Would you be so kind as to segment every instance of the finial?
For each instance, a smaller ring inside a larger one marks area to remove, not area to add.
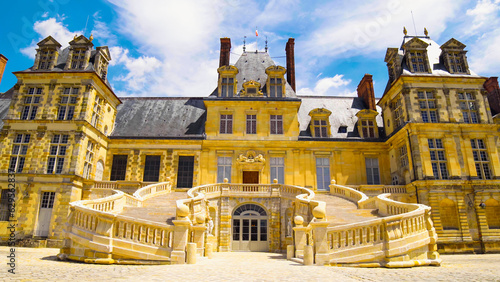
[[[428,36],[428,32],[426,28],[424,26],[424,32],[425,36],[429,37]]]
[[[89,38],[90,42],[92,42],[94,38],[92,32]]]
[[[77,37],[77,34],[74,35],[74,41]]]
[[[243,45],[243,53],[247,52],[246,51],[246,36],[244,36]]]
[[[407,31],[405,27],[404,26],[403,31],[404,35],[406,36],[407,35]]]
[[[268,45],[267,37],[266,35],[265,46],[265,52],[269,51],[268,50],[268,46],[267,43]]]

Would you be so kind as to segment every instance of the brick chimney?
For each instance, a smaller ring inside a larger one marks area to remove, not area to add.
[[[371,110],[375,110],[376,112],[376,107],[374,91],[373,84],[372,75],[368,74],[365,74],[363,78],[359,84],[357,88],[357,91],[358,97],[362,99],[365,105],[365,107]]]
[[[6,65],[8,60],[4,55],[0,54],[0,84],[1,82]]]
[[[220,38],[221,47],[220,48],[220,58],[219,67],[225,66],[229,66],[230,62],[230,56],[231,42],[230,38],[224,37],[226,38]]]
[[[487,96],[490,107],[493,116],[499,113],[500,113],[500,90],[498,81],[498,77],[491,77],[487,79],[483,85],[487,92]]]
[[[287,81],[295,92],[296,88],[295,83],[295,73],[294,52],[294,38],[289,38],[288,42],[287,42],[285,50],[286,52],[286,61],[287,77]]]

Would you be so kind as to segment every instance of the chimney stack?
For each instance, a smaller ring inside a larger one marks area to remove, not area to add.
[[[287,81],[290,85],[294,91],[296,91],[295,80],[295,73],[294,52],[294,38],[289,38],[288,42],[287,42],[285,50],[286,52],[286,59],[287,77]]]
[[[225,66],[229,66],[230,62],[230,56],[231,42],[230,38],[224,37],[226,38],[220,38],[221,47],[220,48],[220,58],[219,67]]]
[[[368,74],[365,74],[363,78],[359,84],[357,88],[357,91],[358,97],[362,99],[364,103],[366,108],[376,111],[376,107],[374,91],[373,84],[372,75]]]
[[[487,79],[483,85],[485,89],[487,92],[487,96],[490,108],[493,116],[499,113],[500,113],[500,90],[498,81],[498,77],[491,77]]]
[[[6,65],[8,60],[4,55],[0,54],[0,84],[1,82]]]

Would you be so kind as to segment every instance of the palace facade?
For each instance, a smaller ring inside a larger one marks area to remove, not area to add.
[[[492,252],[500,250],[500,188],[499,135],[500,92],[496,77],[486,78],[474,73],[468,66],[465,45],[453,38],[440,45],[427,36],[404,36],[400,48],[388,48],[385,59],[390,76],[382,98],[376,100],[371,75],[362,77],[357,89],[358,97],[300,96],[295,91],[294,39],[290,38],[286,44],[286,66],[276,65],[267,52],[245,51],[233,66],[229,62],[231,43],[230,38],[221,38],[219,76],[216,89],[198,97],[117,97],[107,79],[108,67],[111,57],[107,46],[94,47],[91,39],[81,35],[74,38],[65,49],[51,35],[39,42],[34,65],[26,70],[15,72],[18,82],[0,97],[1,137],[0,182],[1,188],[0,235],[5,242],[9,237],[9,172],[15,176],[15,238],[25,244],[42,242],[50,246],[63,246],[70,213],[70,202],[97,198],[109,187],[132,195],[140,188],[153,183],[169,183],[172,191],[185,191],[189,188],[215,183],[288,185],[304,187],[320,195],[329,191],[334,183],[355,189],[371,197],[391,192],[391,198],[400,202],[424,204],[431,207],[431,218],[438,236],[437,247],[440,252]],[[238,224],[245,224],[245,210],[252,210],[263,243],[255,249],[278,251],[286,249],[286,238],[290,233],[293,202],[272,198],[246,199],[242,196],[209,204],[211,234],[217,234],[214,243],[219,251],[247,248],[237,233],[246,232],[229,219],[241,219]],[[259,215],[269,215],[269,226]],[[279,230],[268,235],[266,228]],[[294,220],[295,229],[301,220]]]

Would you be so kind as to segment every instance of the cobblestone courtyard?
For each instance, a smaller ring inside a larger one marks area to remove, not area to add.
[[[56,256],[59,249],[46,249],[16,248],[16,267],[14,275],[7,272],[6,257],[9,253],[7,247],[0,247],[2,270],[1,281],[150,281],[182,280],[187,281],[332,281],[425,281],[500,281],[500,254],[474,255],[442,255],[443,263],[441,267],[419,267],[403,269],[328,267],[306,266],[285,260],[281,254],[267,253],[214,253],[214,259],[199,258],[196,265],[135,266],[129,265],[97,265],[57,261]]]

